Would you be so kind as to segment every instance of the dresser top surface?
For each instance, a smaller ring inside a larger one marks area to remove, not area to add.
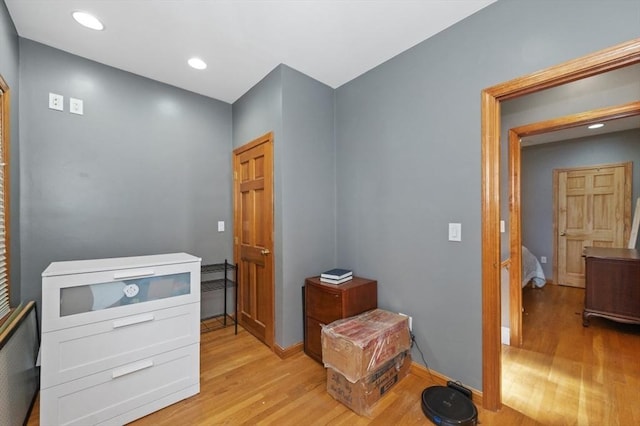
[[[142,256],[111,258],[83,260],[53,262],[43,271],[42,276],[46,277],[64,275],[79,274],[84,273],[147,267],[195,262],[200,262],[201,259],[186,253],[172,253],[165,254]]]
[[[588,258],[590,257],[595,258],[617,259],[622,260],[640,260],[640,251],[636,249],[619,248],[601,247],[586,247],[584,250],[584,256]]]
[[[354,276],[353,279],[338,285],[331,284],[320,281],[320,276],[313,277],[307,278],[308,281],[313,283],[324,287],[331,288],[339,290],[345,290],[354,287],[369,283],[376,282],[375,280]]]

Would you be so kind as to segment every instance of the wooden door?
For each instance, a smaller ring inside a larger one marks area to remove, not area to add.
[[[583,249],[588,246],[599,247],[625,247],[628,239],[631,207],[631,179],[632,163],[623,163],[595,167],[558,170],[554,170],[554,186],[556,210],[555,226],[556,234],[556,276],[555,280],[558,284],[584,288],[584,269]]]
[[[274,332],[273,219],[273,134],[270,133],[234,150],[234,253],[238,268],[238,319],[240,324],[268,346],[273,348]]]

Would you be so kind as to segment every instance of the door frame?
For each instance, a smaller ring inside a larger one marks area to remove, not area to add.
[[[597,52],[521,77],[482,90],[481,95],[481,205],[482,216],[481,233],[482,259],[482,358],[483,408],[497,411],[501,406],[501,350],[500,281],[500,144],[500,110],[501,102],[544,90],[553,87],[635,64],[640,62],[640,37]]]
[[[605,122],[633,116],[640,115],[640,101],[559,117],[516,127],[509,130],[509,173],[510,203],[509,207],[510,239],[509,299],[510,335],[510,344],[519,347],[523,345],[522,317],[522,300],[521,273],[522,243],[521,232],[522,228],[521,205],[521,139],[528,136],[533,136],[570,128],[584,126],[598,122]],[[554,218],[554,281],[557,281],[557,233],[556,224]]]
[[[269,201],[270,207],[266,220],[271,223],[271,230],[269,238],[269,248],[270,254],[265,257],[265,261],[270,263],[271,276],[270,303],[270,316],[271,326],[266,328],[265,333],[266,345],[273,350],[275,342],[275,265],[274,238],[275,227],[274,216],[274,171],[273,150],[274,132],[269,132],[233,150],[232,160],[233,180],[233,216],[234,220],[233,229],[233,250],[235,262],[239,264],[240,256],[240,246],[239,241],[241,221],[239,214],[238,203],[239,203],[238,196],[240,182],[238,178],[238,172],[236,169],[236,160],[240,154],[262,144],[266,144],[272,162],[269,179],[264,184],[272,186],[272,197]],[[236,300],[236,312],[240,304],[239,300]],[[239,282],[241,271],[237,271],[238,275]],[[237,281],[236,286],[241,284]],[[238,292],[238,299],[240,296],[240,292]]]

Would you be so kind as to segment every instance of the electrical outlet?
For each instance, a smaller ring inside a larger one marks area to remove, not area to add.
[[[403,313],[399,313],[399,315],[403,316],[408,318],[408,324],[410,332],[412,331],[412,317],[408,315]]]
[[[60,111],[64,111],[64,96],[53,93],[49,93],[49,108],[55,110]]]
[[[545,256],[541,256],[540,261],[540,262],[544,264],[547,263],[547,257]]]

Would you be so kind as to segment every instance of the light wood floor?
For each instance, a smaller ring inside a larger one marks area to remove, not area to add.
[[[640,325],[619,324],[608,320],[592,317],[589,328],[583,327],[581,314],[584,304],[584,290],[570,287],[548,285],[540,289],[525,288],[523,295],[524,314],[523,319],[524,343],[522,348],[503,346],[503,402],[514,409],[547,425],[640,425],[640,404],[636,401],[640,390]]]
[[[420,398],[422,389],[435,383],[419,375],[410,374],[398,383],[374,408],[372,418],[360,417],[326,393],[326,371],[322,366],[300,352],[283,361],[241,327],[237,336],[233,332],[233,326],[201,333],[201,393],[134,422],[134,426],[217,425],[423,425],[430,423],[421,411]],[[484,411],[478,406],[480,422],[484,425],[535,425],[539,423],[507,407],[497,413]],[[31,426],[39,425],[38,400],[27,424]]]
[[[503,346],[503,408],[498,412],[489,412],[478,407],[480,425],[625,425],[640,424],[640,409],[636,399],[640,384],[640,326],[622,325],[594,318],[589,329],[581,326],[582,290],[547,285],[543,290],[525,290],[524,303],[526,313],[524,317],[525,344],[522,349]],[[396,385],[375,407],[372,418],[360,417],[328,395],[325,390],[326,370],[301,352],[283,361],[240,327],[238,336],[233,334],[233,327],[202,332],[201,353],[201,393],[134,422],[133,426],[194,425],[400,425],[424,425],[430,423],[421,411],[420,396],[423,388],[435,384],[422,374],[410,374]],[[39,425],[37,403],[27,425]]]

